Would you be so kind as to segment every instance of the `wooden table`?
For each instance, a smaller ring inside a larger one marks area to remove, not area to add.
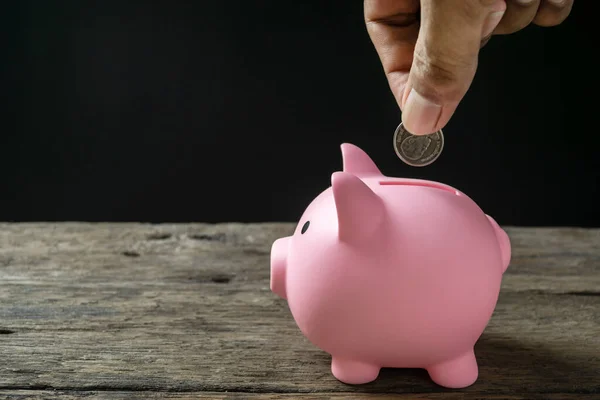
[[[423,370],[383,370],[377,382],[358,387],[341,384],[330,373],[330,356],[312,346],[297,329],[285,302],[269,291],[270,246],[275,238],[292,233],[292,224],[152,225],[130,224],[64,224],[0,224],[0,399],[82,398],[115,399],[372,399],[600,399],[600,230],[570,229],[506,228],[513,243],[513,260],[505,277],[497,310],[475,350],[480,364],[479,381],[465,390],[449,390],[434,385]]]

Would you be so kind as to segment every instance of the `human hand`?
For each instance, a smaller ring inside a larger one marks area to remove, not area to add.
[[[479,50],[494,34],[509,34],[520,30],[532,23],[541,26],[554,26],[563,22],[572,10],[573,0],[373,0],[364,0],[364,12],[367,30],[381,61],[391,89],[402,111],[402,121],[407,130],[414,134],[430,134],[444,127],[449,121],[471,84],[477,68]]]

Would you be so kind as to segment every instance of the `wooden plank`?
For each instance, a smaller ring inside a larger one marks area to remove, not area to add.
[[[293,232],[292,224],[145,225],[139,224],[0,224],[0,389],[18,396],[25,391],[59,390],[77,396],[88,390],[113,396],[115,392],[155,393],[193,397],[190,393],[214,392],[233,397],[224,391],[243,393],[236,398],[282,398],[304,396],[330,396],[313,398],[351,398],[350,392],[361,398],[374,393],[412,394],[430,399],[456,392],[435,386],[422,370],[383,370],[377,382],[357,387],[345,385],[331,377],[328,355],[313,347],[299,332],[285,303],[269,291],[269,253],[272,240]],[[459,396],[515,398],[586,396],[600,396],[600,229],[508,228],[513,246],[513,261],[507,272],[496,313],[476,348],[481,373],[477,384],[458,392]]]
[[[366,395],[349,392],[343,393],[300,393],[286,394],[270,393],[194,392],[184,393],[135,391],[131,392],[117,391],[42,391],[31,390],[5,391],[0,390],[0,398],[7,400],[47,400],[51,399],[70,400],[88,399],[111,400],[163,399],[184,400],[209,399],[214,400],[289,400],[293,399],[306,400],[364,400]],[[412,394],[369,394],[366,398],[375,400],[458,400],[481,399],[478,395],[449,392],[448,393]],[[529,395],[525,396],[513,395],[486,395],[485,400],[533,400],[537,399],[550,400],[593,400],[598,399],[598,395],[566,394],[557,394]]]

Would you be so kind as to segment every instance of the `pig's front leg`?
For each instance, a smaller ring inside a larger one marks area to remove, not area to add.
[[[444,387],[457,389],[467,387],[473,384],[478,379],[478,365],[473,350],[471,349],[466,353],[454,359],[446,361],[428,368],[426,368],[432,380],[439,385]]]
[[[331,370],[336,379],[347,384],[365,384],[374,381],[378,376],[380,371],[380,367],[370,364],[341,358],[333,356]]]
[[[273,243],[271,251],[270,287],[272,291],[283,299],[287,299],[286,286],[287,253],[290,239],[288,237],[278,239]]]
[[[272,292],[284,299],[287,299],[285,282],[286,280],[286,273],[285,266],[279,266],[281,267],[272,268],[271,272],[270,283],[270,288]]]
[[[488,215],[486,215],[494,229],[498,243],[501,252],[503,273],[505,272],[508,267],[510,263],[511,257],[511,245],[510,240],[507,234],[497,223],[493,218]]]

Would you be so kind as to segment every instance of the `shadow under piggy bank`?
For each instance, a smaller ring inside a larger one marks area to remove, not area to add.
[[[424,369],[382,369],[376,381],[367,384],[352,386],[343,384],[346,390],[361,393],[419,393],[460,392],[476,394],[481,396],[516,395],[529,394],[533,396],[545,393],[568,393],[583,394],[600,393],[600,373],[589,366],[595,364],[591,360],[600,356],[591,349],[587,356],[584,352],[569,355],[565,345],[565,354],[560,354],[560,349],[550,349],[542,344],[520,341],[510,338],[484,334],[476,345],[475,350],[479,366],[479,378],[472,386],[461,389],[449,389],[436,385],[429,377]],[[592,384],[586,388],[579,387],[582,381]]]

